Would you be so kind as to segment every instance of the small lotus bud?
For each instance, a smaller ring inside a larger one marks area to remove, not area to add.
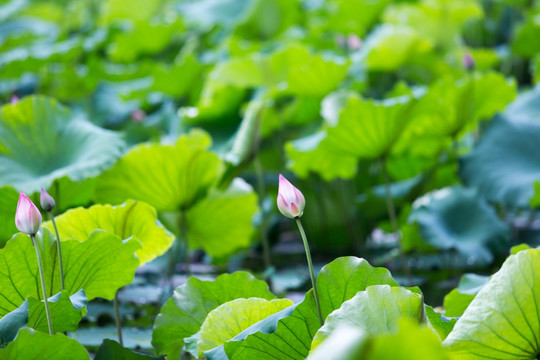
[[[40,227],[42,220],[41,214],[38,209],[34,204],[24,193],[25,192],[20,192],[20,194],[15,217],[15,223],[18,230],[26,234],[31,235],[35,235],[38,231]]]
[[[55,201],[51,195],[46,192],[44,188],[41,188],[40,202],[42,210],[48,212],[52,210],[55,206]]]
[[[288,181],[285,177],[280,174],[279,177],[279,186],[277,200],[277,204],[278,208],[283,215],[290,218],[296,218],[302,216],[305,205],[305,199],[302,193]]]
[[[466,52],[463,57],[463,64],[464,68],[468,71],[470,71],[474,70],[475,64],[475,62],[473,58],[470,53]]]
[[[142,123],[146,117],[146,113],[142,110],[140,109],[136,109],[131,112],[131,117],[134,123]]]
[[[347,38],[347,45],[348,49],[352,51],[356,51],[360,49],[362,45],[362,40],[357,35],[353,34],[349,34],[349,35]]]

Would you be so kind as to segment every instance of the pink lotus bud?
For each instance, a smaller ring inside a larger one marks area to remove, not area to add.
[[[305,205],[305,199],[302,193],[288,181],[285,177],[280,174],[279,177],[279,186],[277,200],[277,204],[278,208],[283,215],[290,218],[296,218],[302,216]]]
[[[142,123],[146,117],[146,113],[142,110],[140,109],[136,109],[131,112],[131,117],[134,123]]]
[[[25,192],[20,192],[20,194],[15,217],[15,223],[18,230],[29,235],[35,235],[38,231],[40,227],[42,221],[42,217],[38,209],[34,204],[24,193]]]
[[[12,106],[13,105],[14,105],[18,103],[19,99],[20,98],[16,95],[12,95],[10,102]]]
[[[347,45],[348,49],[352,51],[356,51],[360,49],[362,45],[362,40],[357,35],[353,34],[349,34],[349,35],[347,38]]]
[[[475,62],[473,58],[470,53],[466,52],[463,57],[463,64],[464,68],[468,71],[472,71],[473,70],[475,66]]]
[[[55,206],[55,201],[51,195],[46,192],[44,188],[41,188],[40,201],[41,206],[42,210],[48,212],[52,210]]]

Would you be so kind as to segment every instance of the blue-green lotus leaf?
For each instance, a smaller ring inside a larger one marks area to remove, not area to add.
[[[38,191],[41,187],[48,188],[55,180],[66,176],[75,181],[80,181],[97,175],[112,165],[121,154],[124,143],[120,135],[114,132],[102,129],[87,121],[75,118],[69,110],[51,98],[40,96],[30,96],[13,105],[4,105],[0,110],[0,186],[10,185],[16,189],[31,193]]]

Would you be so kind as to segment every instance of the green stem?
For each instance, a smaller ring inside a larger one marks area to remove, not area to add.
[[[189,251],[188,242],[187,229],[187,225],[185,209],[182,208],[180,211],[180,224],[181,242],[182,240],[184,246],[183,250],[184,258],[184,263],[185,274],[188,276],[192,275],[191,274],[190,264]]]
[[[301,235],[303,242],[306,254],[312,284],[314,295],[316,306],[317,308],[320,325],[322,327],[324,323],[320,306],[317,288],[316,285],[316,279],[314,273],[308,242],[302,225],[299,218],[297,216],[295,219]]]
[[[53,336],[53,331],[51,318],[47,295],[46,287],[44,279],[44,273],[39,248],[34,235],[30,235],[31,240],[34,247],[36,251],[36,253],[38,264],[40,275],[41,284],[44,301],[46,312],[47,321],[49,334]]]
[[[412,276],[407,262],[407,258],[403,250],[403,248],[400,230],[398,225],[396,213],[394,203],[391,195],[389,175],[386,169],[386,161],[384,158],[381,164],[384,178],[385,194],[386,205],[392,228],[397,238],[399,253],[402,262],[403,270],[407,278],[409,284],[407,285],[412,286]]]
[[[261,241],[263,248],[263,258],[266,270],[272,267],[271,255],[269,242],[267,234],[267,215],[264,210],[264,205],[265,189],[264,184],[263,171],[258,154],[256,154],[254,160],[254,167],[256,175],[257,187],[258,192],[259,206],[261,213],[261,222],[260,233]]]
[[[119,310],[118,295],[118,291],[115,295],[113,303],[114,307],[115,319],[119,343],[123,346],[123,342],[122,329],[120,314]]]
[[[57,227],[54,216],[51,209],[49,212],[53,226],[55,231],[56,237],[57,250],[58,254],[59,264],[62,290],[65,290],[64,272],[63,265],[63,261],[61,247],[61,243],[58,230]]]

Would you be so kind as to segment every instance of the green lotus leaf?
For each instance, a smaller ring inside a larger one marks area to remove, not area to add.
[[[227,61],[219,63],[214,67],[209,76],[212,80],[240,88],[266,86],[273,88],[277,88],[285,94],[294,95],[317,96],[323,96],[334,90],[346,76],[347,64],[343,59],[335,57],[331,58],[312,53],[307,46],[299,44],[289,44],[269,55],[263,55],[258,53],[243,57],[233,58]]]
[[[314,172],[318,174],[326,181],[330,181],[336,178],[352,179],[356,174],[358,160],[355,156],[336,151],[326,145],[325,139],[327,136],[326,132],[321,131],[311,135],[286,143],[285,147],[288,159],[287,167],[293,171],[300,177],[305,178],[309,176],[310,172]]]
[[[390,359],[401,360],[447,360],[448,357],[439,340],[432,330],[424,326],[420,326],[413,320],[405,317],[398,320],[399,330],[393,334],[382,334],[374,336],[370,334],[360,326],[342,325],[332,332],[329,337],[314,350],[307,359],[314,360],[330,359],[335,360],[355,360],[359,359],[372,360],[386,360]]]
[[[430,327],[431,327],[436,331],[439,336],[441,340],[444,340],[453,329],[456,322],[456,318],[448,317],[434,310],[431,306],[425,305],[426,316],[429,322]]]
[[[397,69],[408,62],[411,57],[418,56],[428,53],[432,50],[433,45],[428,39],[411,28],[407,26],[387,24],[383,24],[370,33],[367,37],[359,52],[358,61],[363,64],[371,71],[392,71]]]
[[[86,312],[85,307],[88,301],[82,289],[69,297],[68,292],[63,291],[53,296],[48,298],[52,325],[54,332],[76,331],[80,321]],[[33,297],[28,297],[28,321],[27,326],[36,330],[47,333],[48,329],[47,320],[45,310],[44,302]]]
[[[531,198],[529,202],[531,207],[535,208],[540,207],[540,181],[535,181],[534,186],[534,194],[532,198]]]
[[[269,300],[258,298],[250,298],[248,299],[235,299],[219,306],[209,313],[200,329],[197,346],[199,351],[199,356],[202,357],[205,352],[223,344],[237,335],[249,327],[271,315],[276,313],[292,305],[292,301],[288,299],[277,299]]]
[[[363,37],[371,27],[378,19],[381,14],[390,1],[388,0],[377,0],[373,1],[359,0],[335,0],[330,2],[324,2],[317,6],[307,18],[309,28],[313,31],[321,32],[328,31],[341,34],[348,34],[352,33],[357,35]]]
[[[537,40],[540,35],[540,25],[537,20],[538,12],[530,11],[527,15],[526,19],[515,27],[511,45],[512,53],[528,58],[534,57],[536,55],[540,52],[540,46]]]
[[[456,317],[461,316],[466,309],[478,293],[488,281],[490,277],[473,274],[465,274],[461,278],[457,288],[452,290],[450,293],[445,296],[444,303],[445,315],[451,317]]]
[[[452,187],[432,192],[417,200],[409,217],[409,222],[418,223],[420,232],[424,240],[429,244],[437,248],[445,250],[455,250],[462,254],[470,262],[490,263],[493,259],[492,253],[502,250],[505,246],[509,230],[506,224],[499,219],[493,208],[480,198],[475,190],[458,187]]]
[[[95,197],[98,202],[116,204],[132,199],[143,201],[153,206],[158,211],[176,211],[190,206],[201,197],[205,195],[208,189],[216,180],[222,170],[223,165],[217,155],[207,150],[211,143],[211,139],[209,135],[201,130],[193,130],[188,134],[180,137],[176,143],[171,145],[145,144],[134,147],[109,170],[100,176],[95,192]]]
[[[457,358],[466,360],[482,358],[505,359],[536,359],[540,354],[540,312],[538,306],[540,302],[540,250],[531,249],[522,251],[509,257],[498,272],[493,275],[487,284],[478,294],[457,322],[453,330],[443,343]]]
[[[482,195],[491,201],[515,208],[528,208],[530,200],[533,196],[533,184],[540,179],[540,159],[534,155],[540,133],[540,125],[534,118],[522,117],[509,118],[500,116],[494,120],[473,152],[463,159],[461,175],[467,185],[477,187]]]
[[[192,336],[199,331],[209,312],[218,306],[234,299],[256,297],[270,300],[276,297],[270,292],[266,283],[256,279],[250,274],[246,272],[234,272],[236,273],[220,275],[215,281],[203,281],[190,277],[187,282],[176,289],[173,295],[164,305],[155,320],[151,343],[159,354],[166,354],[168,358],[175,359],[180,357],[185,338]]]
[[[61,241],[73,240],[86,241],[95,229],[102,229],[123,239],[127,239],[134,236],[141,241],[143,247],[135,252],[141,261],[141,265],[164,253],[171,245],[175,237],[159,224],[155,209],[143,202],[130,200],[119,206],[103,205],[95,205],[87,209],[81,208],[72,209],[55,218]],[[55,231],[51,221],[42,224],[50,230]]]
[[[455,47],[459,42],[459,38],[462,27],[468,21],[483,17],[483,10],[480,4],[466,0],[454,0],[450,2],[443,0],[428,1],[424,0],[416,3],[406,3],[394,4],[386,8],[383,17],[385,23],[404,25],[414,28],[419,34],[423,34],[427,37],[434,43],[439,44],[447,48]],[[444,23],[444,27],[440,25]]]
[[[112,165],[120,155],[124,144],[119,134],[99,128],[89,122],[73,118],[69,110],[50,98],[39,96],[30,96],[13,105],[4,105],[0,110],[0,186],[10,185],[16,189],[32,193],[38,191],[41,187],[49,188],[53,181],[66,176],[75,181],[80,181],[97,175]]]
[[[249,244],[253,232],[252,219],[257,210],[257,197],[250,185],[237,177],[225,191],[214,190],[188,210],[186,215],[187,229],[187,235],[190,246],[204,248],[207,253],[212,256],[223,256],[228,255],[240,248],[246,248]]]
[[[103,342],[96,353],[94,360],[148,360],[163,359],[160,357],[152,356],[138,353],[130,349],[124,347],[115,341],[110,339],[104,339]]]
[[[312,339],[320,326],[312,289],[306,295],[304,301],[297,306],[291,315],[280,320],[275,331],[269,334],[255,333],[248,336],[242,341],[230,341],[225,344],[225,351],[230,360],[267,359],[305,359],[310,351]],[[371,285],[384,284],[392,286],[398,286],[391,276],[387,269],[371,267],[365,260],[354,257],[341,257],[323,267],[317,278],[321,310],[324,319],[335,310],[341,307],[342,303],[354,297],[357,292],[362,291]]]
[[[293,312],[297,305],[297,303],[269,316],[249,327],[230,340],[231,341],[241,341],[250,335],[259,332],[266,334],[273,333],[276,329],[278,321],[285,317],[290,316]],[[224,346],[226,343],[204,353],[208,360],[229,360],[225,352]],[[196,348],[194,354],[198,353]],[[193,336],[199,335],[197,334]]]
[[[72,241],[62,241],[62,250],[65,278],[65,286],[68,294],[74,294],[83,288],[89,301],[97,297],[112,300],[118,289],[132,282],[135,271],[139,264],[139,260],[135,257],[134,252],[140,248],[140,242],[134,238],[124,242],[116,236],[103,231],[97,230],[84,242]],[[5,247],[0,250],[0,261],[4,264],[0,273],[0,287],[2,291],[0,298],[0,316],[4,316],[24,302],[27,297],[42,298],[36,255],[30,239],[27,235],[19,233],[6,243]],[[61,291],[60,277],[58,268],[55,239],[48,229],[41,229],[37,238],[40,249],[45,276],[45,281],[48,297]]]
[[[397,332],[398,326],[398,320],[402,317],[409,317],[418,322],[422,321],[424,315],[423,308],[423,302],[420,296],[406,289],[398,287],[391,287],[387,285],[374,285],[369,287],[364,291],[360,291],[352,298],[342,304],[340,308],[331,313],[326,319],[324,326],[319,329],[315,335],[312,342],[311,348],[315,349],[322,341],[328,337],[330,333],[342,324],[347,324],[359,326],[365,329],[370,334],[387,334]]]
[[[14,360],[66,359],[75,360],[90,360],[89,355],[84,346],[74,339],[72,339],[63,334],[59,333],[52,336],[29,328],[24,328],[19,331],[17,338],[5,348],[0,348],[0,358]]]
[[[15,214],[18,202],[19,193],[12,188],[7,186],[0,188],[0,248],[2,248],[7,240],[8,240],[18,231],[15,225]]]
[[[452,137],[475,128],[480,120],[491,118],[497,112],[503,110],[506,105],[516,97],[516,86],[514,81],[505,79],[503,75],[493,72],[488,73],[476,73],[471,76],[457,80],[450,78],[442,78],[433,84],[419,102],[415,112],[417,118],[413,122],[414,126],[409,129],[414,137],[423,136]]]

